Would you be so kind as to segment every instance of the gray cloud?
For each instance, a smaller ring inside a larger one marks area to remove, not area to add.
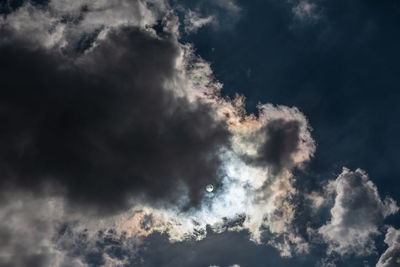
[[[376,266],[379,267],[393,267],[400,266],[400,231],[392,227],[389,227],[386,234],[384,242],[388,245],[388,247],[385,252],[381,255],[378,262]]]
[[[272,166],[273,172],[278,173],[284,169],[290,169],[293,165],[293,154],[298,151],[300,140],[300,125],[302,122],[294,120],[288,121],[281,119],[277,119],[269,122],[256,134],[256,138],[266,140],[259,147],[256,155],[249,161],[259,165],[268,165]],[[259,134],[264,135],[264,138],[259,138]]]
[[[63,252],[58,250],[53,238],[62,222],[64,210],[62,203],[55,198],[38,198],[25,193],[13,191],[13,194],[2,194],[2,201],[0,205],[0,266],[5,267],[20,267],[31,266],[35,267],[66,266],[78,267],[83,266],[77,258],[69,257]]]
[[[71,202],[83,206],[88,205],[105,212],[114,213],[126,208],[130,199],[144,196],[148,200],[166,200],[175,202],[188,195],[184,205],[195,206],[199,204],[206,183],[217,184],[219,160],[217,154],[219,149],[227,144],[229,134],[223,123],[213,119],[210,105],[199,103],[191,104],[185,99],[176,96],[163,85],[175,75],[175,63],[179,50],[173,38],[166,36],[161,38],[133,26],[112,31],[91,51],[73,62],[55,52],[29,48],[29,44],[17,41],[11,37],[0,46],[1,63],[0,121],[6,131],[1,132],[0,170],[3,176],[2,185],[13,184],[23,188],[37,190],[44,184],[59,185]]]
[[[377,188],[364,171],[358,169],[354,172],[344,168],[343,171],[336,180],[330,182],[326,189],[328,194],[332,194],[335,196],[334,201],[334,205],[330,211],[331,215],[330,221],[317,230],[322,235],[323,239],[328,245],[328,253],[336,252],[341,255],[352,254],[361,256],[370,254],[375,251],[375,246],[373,237],[380,234],[378,227],[386,217],[397,212],[399,208],[393,199],[389,198],[382,200],[378,193]]]

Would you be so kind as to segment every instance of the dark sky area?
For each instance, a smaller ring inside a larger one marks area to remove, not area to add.
[[[207,26],[184,38],[196,45],[197,52],[211,63],[216,76],[224,85],[223,93],[231,95],[238,92],[246,95],[248,111],[256,112],[256,104],[266,102],[298,107],[307,117],[311,125],[318,148],[309,170],[311,175],[319,175],[315,179],[325,179],[336,174],[343,166],[365,169],[382,192],[399,198],[400,185],[398,181],[400,172],[400,158],[398,154],[400,143],[398,136],[400,129],[400,90],[400,56],[399,52],[400,42],[399,28],[400,18],[400,3],[396,1],[319,1],[321,18],[314,20],[299,21],[294,18],[289,4],[284,1],[238,1],[244,12],[232,30],[216,30]]]

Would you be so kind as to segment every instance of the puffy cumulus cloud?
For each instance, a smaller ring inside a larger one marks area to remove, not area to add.
[[[388,227],[384,242],[388,245],[388,247],[385,252],[381,255],[379,260],[376,266],[379,267],[392,267],[399,266],[400,264],[400,231],[392,227]]]
[[[334,194],[334,205],[330,211],[331,215],[330,221],[318,229],[319,234],[321,234],[324,240],[328,245],[328,253],[336,252],[341,255],[354,254],[359,256],[371,254],[375,251],[375,246],[373,237],[380,233],[378,229],[384,218],[397,212],[399,208],[393,199],[389,198],[382,200],[376,187],[364,171],[358,169],[354,172],[344,168],[343,171],[336,180],[330,182],[326,189],[328,194]]]
[[[240,140],[236,141],[241,147],[238,148],[238,152],[243,154],[247,162],[259,166],[269,166],[272,171],[275,175],[284,170],[289,170],[295,166],[301,167],[302,163],[307,162],[312,156],[315,151],[315,144],[310,134],[310,128],[306,119],[302,113],[296,108],[290,108],[283,106],[275,106],[268,104],[259,106],[259,118],[249,117],[247,123],[240,123],[245,129],[238,129]]]
[[[299,194],[293,185],[294,178],[291,172],[293,167],[300,167],[312,157],[315,150],[315,144],[310,135],[310,131],[306,118],[295,108],[290,108],[282,106],[262,105],[260,109],[259,116],[254,122],[254,117],[249,118],[245,127],[239,126],[234,130],[237,134],[232,138],[238,138],[234,143],[234,149],[247,167],[241,167],[236,163],[231,164],[237,172],[232,174],[247,184],[250,191],[246,195],[252,196],[246,209],[248,215],[245,225],[250,231],[254,240],[258,243],[262,243],[262,236],[266,233],[271,233],[268,243],[278,248],[283,256],[291,256],[293,252],[306,252],[309,248],[304,239],[299,236],[293,223],[295,216],[297,205],[293,200],[294,196]]]

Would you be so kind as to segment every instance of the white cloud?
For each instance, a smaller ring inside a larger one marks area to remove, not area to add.
[[[20,37],[31,40],[48,48],[61,48],[66,49],[70,46],[74,47],[79,40],[100,30],[99,36],[104,35],[110,28],[122,26],[135,26],[143,28],[153,25],[160,19],[168,13],[169,8],[167,4],[164,0],[133,1],[125,0],[96,1],[82,0],[74,0],[70,1],[60,0],[51,0],[46,8],[39,8],[33,5],[28,1],[22,6],[10,14],[4,19],[0,20],[0,27],[5,27],[10,29]]]
[[[400,230],[398,230],[392,227],[389,227],[386,234],[384,242],[388,245],[388,247],[385,252],[381,255],[379,260],[376,266],[379,267],[395,267],[400,266]]]
[[[210,16],[201,17],[201,15],[191,10],[187,10],[189,11],[185,14],[184,23],[184,28],[186,33],[198,32],[197,31],[198,29],[206,25],[211,24],[215,21],[215,17],[210,15]]]
[[[322,235],[323,239],[328,245],[328,254],[335,252],[341,255],[349,254],[362,255],[367,255],[375,252],[375,246],[373,237],[379,234],[378,227],[386,217],[397,212],[399,208],[393,199],[389,198],[382,200],[376,187],[364,171],[357,169],[354,173],[345,167],[336,180],[330,182],[326,189],[328,194],[335,194],[334,205],[330,211],[331,217],[329,222],[318,229],[318,232]]]

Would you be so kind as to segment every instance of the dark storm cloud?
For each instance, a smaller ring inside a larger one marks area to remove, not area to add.
[[[84,206],[88,205],[104,212],[116,212],[126,207],[128,198],[143,193],[150,200],[177,200],[180,183],[186,184],[189,192],[188,207],[199,203],[205,184],[215,182],[219,164],[216,154],[217,150],[227,142],[227,131],[224,125],[215,121],[210,114],[210,107],[200,103],[193,105],[165,90],[162,85],[174,75],[174,66],[178,51],[177,45],[169,37],[159,38],[134,28],[125,28],[109,34],[106,40],[101,41],[95,49],[78,59],[76,64],[52,52],[31,48],[29,44],[14,40],[10,34],[0,46],[0,78],[1,82],[0,99],[0,160],[1,186],[14,185],[27,189],[38,189],[44,184],[60,185],[71,202]]]
[[[281,119],[277,119],[271,121],[259,131],[255,138],[259,138],[259,134],[265,136],[265,140],[259,147],[257,151],[257,155],[253,157],[247,157],[247,160],[252,163],[260,166],[269,165],[275,173],[279,173],[283,168],[288,167],[290,168],[293,164],[292,156],[298,149],[300,138],[300,122],[295,120],[288,121]]]

